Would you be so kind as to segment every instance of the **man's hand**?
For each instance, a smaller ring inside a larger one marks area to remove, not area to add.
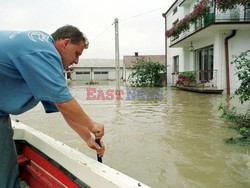
[[[94,134],[96,138],[101,139],[103,137],[104,133],[104,125],[100,124],[101,123],[94,122],[94,125],[89,131]]]
[[[93,139],[90,133],[94,134],[96,138],[100,139],[103,137],[104,133],[104,127],[102,124],[92,121],[90,117],[85,113],[77,101],[74,98],[66,102],[59,103],[55,103],[58,109],[62,114],[65,119],[71,128],[73,128],[81,137],[87,144],[90,148],[97,150],[97,153],[101,156],[102,156],[105,150],[104,144],[101,141],[101,147],[96,143],[94,137]]]
[[[103,155],[105,151],[105,147],[102,141],[100,141],[101,145],[101,147],[96,143],[94,138],[92,137],[86,142],[88,146],[92,149],[96,150],[98,155],[101,157],[103,157]]]

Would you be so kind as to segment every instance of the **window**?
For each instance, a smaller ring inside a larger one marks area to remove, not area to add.
[[[90,74],[90,72],[76,72],[76,75],[86,74]]]
[[[83,72],[76,72],[77,75],[83,74]]]
[[[178,10],[176,6],[173,10],[173,16],[177,11]]]
[[[175,26],[179,21],[179,19],[177,19],[174,23],[173,21],[173,26]]]
[[[250,3],[247,3],[245,10],[245,19],[246,21],[250,21]]]
[[[106,72],[94,72],[94,74],[108,74],[108,72],[104,71]]]
[[[179,71],[179,56],[174,56],[173,59],[173,65],[174,63],[173,67],[173,71],[174,73],[178,73]]]

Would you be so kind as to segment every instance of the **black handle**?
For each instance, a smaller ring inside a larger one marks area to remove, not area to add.
[[[102,157],[100,157],[97,153],[97,158],[98,162],[102,163]],[[100,139],[97,139],[96,137],[95,142],[101,147]]]

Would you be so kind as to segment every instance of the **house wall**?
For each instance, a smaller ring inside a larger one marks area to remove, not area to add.
[[[233,56],[238,56],[240,53],[250,49],[250,40],[249,35],[247,30],[240,30],[238,31],[237,31],[235,36],[228,41],[229,55],[229,65],[230,89],[230,93],[234,93],[235,90],[239,87],[240,83],[238,79],[237,75],[235,75],[236,69],[235,71],[235,66],[230,63],[233,61]],[[222,31],[216,33],[214,39],[214,70],[218,70],[217,75],[217,79],[218,87],[221,88],[225,89],[226,87],[226,75],[225,54],[225,38],[230,35],[231,35],[232,31]]]
[[[192,52],[190,52],[188,47],[184,47],[186,48],[183,48],[184,54],[184,64],[183,68],[184,67],[183,71],[180,72],[187,71],[191,71],[195,70],[195,69],[194,53]]]
[[[174,67],[173,65],[174,61],[174,57],[178,55],[179,57],[179,72],[181,72],[185,70],[184,65],[184,58],[183,54],[184,52],[182,48],[169,48],[168,46],[167,51],[168,55],[166,56],[168,57],[167,60],[167,80],[168,84],[172,84],[172,74],[174,71]]]
[[[109,73],[109,79],[112,80],[116,80],[116,69],[112,69]],[[122,68],[121,67],[119,75],[121,80],[123,72]]]
[[[128,67],[125,71],[126,80],[128,80],[130,75],[132,74],[132,69],[130,68],[129,70]]]
[[[172,84],[172,74],[174,71],[173,60],[174,56],[180,55],[179,56],[179,70],[180,72],[184,70],[184,58],[182,54],[183,54],[183,49],[181,48],[169,48],[169,45],[167,47],[167,80],[168,84]],[[167,18],[167,28],[170,29],[173,25],[174,22],[178,19],[182,18],[184,14],[184,10],[185,11],[183,7],[179,7],[178,4],[179,6],[180,1],[176,3],[176,5],[171,9],[173,10],[177,5],[177,12],[174,15],[172,10],[168,14]],[[168,38],[166,43],[170,44],[170,38]]]
[[[226,81],[225,60],[225,55],[224,40],[226,36],[226,34],[222,32],[216,32],[213,41],[214,39],[214,70],[217,70],[217,87],[222,89],[226,87]]]
[[[167,80],[168,84],[172,84],[172,80],[173,78],[172,74],[174,71],[173,60],[174,56],[179,56],[179,72],[182,72],[186,70],[186,69],[191,70],[192,70],[191,67],[195,66],[193,65],[189,65],[187,62],[191,59],[193,62],[193,56],[191,56],[187,53],[185,53],[185,49],[181,48],[169,48],[169,45],[167,47]],[[176,4],[172,9],[167,15],[166,21],[167,23],[167,28],[170,29],[173,25],[173,24],[178,18],[179,20],[181,19],[190,12],[193,7],[194,2],[186,6],[183,6],[179,7],[179,4],[183,1],[181,0],[176,3]],[[177,5],[178,9],[176,13],[174,14],[173,15],[173,10]],[[168,38],[166,43],[170,44],[170,38]]]
[[[174,22],[178,19],[183,17],[184,15],[184,11],[183,7],[181,7],[177,6],[180,4],[178,2],[172,9],[172,10],[176,7],[177,7],[177,11],[174,15],[173,12],[174,11],[170,11],[167,16],[167,28],[171,28]]]
[[[115,80],[116,78],[116,69],[114,68],[92,68],[92,72],[91,73],[91,68],[75,68],[72,74],[71,75],[72,80],[77,80],[76,76],[76,72],[90,72],[92,75],[92,79],[96,81],[94,72],[108,72],[108,76],[107,80]],[[122,78],[122,69],[120,69],[120,78]],[[85,79],[88,81],[91,79]],[[90,78],[90,75],[89,76]]]
[[[249,30],[238,30],[240,31],[236,31],[236,33],[235,37],[231,38],[229,41],[229,54],[230,54],[229,58],[229,62],[232,62],[234,58],[232,57],[240,55],[241,52],[246,52],[244,51],[250,50],[250,43]],[[229,66],[230,72],[230,78],[231,88],[231,92],[233,92],[239,87],[240,83],[240,82],[235,74],[235,66],[230,63],[230,68]]]

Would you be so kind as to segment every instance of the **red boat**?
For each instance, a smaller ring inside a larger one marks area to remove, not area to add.
[[[74,188],[77,187],[113,188],[122,187],[132,188],[143,187],[149,187],[144,184],[104,164],[100,163],[95,160],[52,138],[42,133],[19,122],[12,121],[12,125],[14,130],[14,139],[17,147],[20,176],[23,181],[31,188],[40,188],[45,187],[52,188],[59,187],[57,188],[66,187]]]

